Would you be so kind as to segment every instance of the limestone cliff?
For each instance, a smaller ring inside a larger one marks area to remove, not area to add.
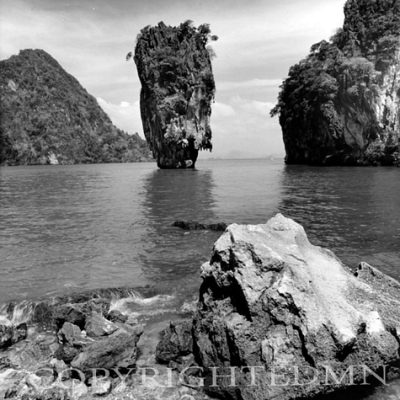
[[[309,56],[290,69],[289,76],[283,83],[277,106],[272,111],[272,115],[279,114],[286,151],[286,163],[295,163],[351,165],[400,165],[399,143],[400,131],[400,0],[348,0],[344,8],[345,18],[343,27],[333,36],[329,42],[323,41],[312,46]]]
[[[134,55],[134,59],[142,86],[140,98],[141,112],[144,133],[160,168],[179,168],[194,167],[199,150],[212,149],[210,124],[211,104],[214,98],[215,86],[212,70],[211,61],[212,50],[207,46],[208,40],[217,40],[216,36],[211,35],[208,24],[201,25],[197,28],[192,26],[190,20],[177,27],[166,26],[162,21],[155,27],[148,26],[142,29],[138,37]]]
[[[129,135],[113,125],[109,117],[100,107],[95,98],[88,93],[73,76],[67,73],[56,60],[43,50],[29,50],[23,50],[18,54],[0,62],[0,164],[18,165],[41,164],[56,164],[143,161],[152,159],[146,142],[137,135]]]

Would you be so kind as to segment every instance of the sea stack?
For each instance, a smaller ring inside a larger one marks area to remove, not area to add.
[[[162,21],[155,27],[148,26],[142,29],[137,39],[134,58],[141,83],[140,107],[144,133],[159,167],[172,169],[179,168],[194,168],[199,150],[212,149],[210,124],[211,104],[214,98],[215,86],[211,63],[212,49],[206,44],[211,40],[216,40],[217,36],[211,35],[209,24],[204,24],[197,27],[192,26],[191,21],[187,21],[176,27],[167,26]],[[128,58],[133,54],[129,53]]]
[[[292,164],[355,165],[400,165],[399,143],[400,131],[400,0],[348,0],[344,7],[345,18],[343,27],[329,41],[322,41],[312,46],[309,56],[290,69],[288,78],[284,81],[277,106],[271,113],[279,115],[286,151],[286,162]]]

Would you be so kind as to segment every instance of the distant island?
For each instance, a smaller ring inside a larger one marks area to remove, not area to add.
[[[348,0],[344,8],[345,18],[343,28],[339,29],[329,42],[323,41],[313,45],[307,58],[301,61],[290,69],[289,76],[283,83],[277,106],[272,110],[271,115],[279,115],[286,152],[286,163],[293,164],[351,165],[400,165],[400,0]]]
[[[192,21],[188,20],[176,27],[167,26],[162,21],[155,27],[148,26],[142,29],[138,36],[134,55],[134,59],[142,86],[140,97],[141,113],[144,133],[159,167],[164,168],[194,168],[199,150],[212,149],[210,124],[211,106],[214,99],[215,85],[211,63],[213,51],[208,45],[209,41],[217,40],[218,36],[212,35],[208,24],[203,24],[197,27],[192,26]],[[133,56],[131,51],[126,58],[128,59]]]
[[[66,72],[54,58],[44,51],[27,49],[14,56],[0,62],[0,165],[68,164],[148,161],[153,159],[146,143],[138,134],[130,135],[114,126],[108,116],[101,108],[94,97],[88,93],[74,77]]]

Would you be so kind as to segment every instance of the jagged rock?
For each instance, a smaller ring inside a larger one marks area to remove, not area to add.
[[[117,330],[118,328],[113,322],[109,321],[100,314],[96,312],[92,312],[90,316],[86,318],[85,331],[89,337],[95,337],[106,336],[111,334]]]
[[[138,37],[134,57],[142,87],[140,98],[141,115],[144,133],[159,167],[164,168],[193,168],[197,159],[199,150],[212,148],[210,123],[211,105],[214,97],[215,87],[210,58],[209,50],[206,46],[209,39],[216,40],[217,36],[211,36],[209,26],[205,24],[195,28],[188,21],[177,27],[166,26],[162,21],[155,27],[148,26],[142,29]]]
[[[92,368],[101,368],[110,369],[115,367],[126,368],[135,364],[137,356],[137,343],[143,331],[139,329],[135,333],[130,333],[119,331],[103,339],[98,340],[84,348],[84,351],[77,355],[71,362],[71,366],[85,372],[90,372]]]
[[[284,82],[277,107],[272,111],[272,115],[279,114],[286,151],[286,163],[366,165],[400,165],[400,0],[347,0],[345,7],[345,18],[343,27],[332,38],[330,42],[323,41],[312,46],[309,56],[290,69],[289,76]]]
[[[8,360],[8,363],[12,368],[33,371],[37,370],[41,366],[46,365],[55,355],[57,353],[60,346],[56,336],[53,332],[31,332],[27,340],[21,341],[8,349],[4,350],[4,354]]]
[[[60,360],[68,364],[70,364],[75,357],[79,354],[81,349],[67,344],[68,345],[61,345],[55,353],[54,356],[55,357]]]
[[[27,373],[23,371],[17,371],[13,369],[7,369],[0,372],[0,398],[12,398],[16,396],[20,391],[22,385],[21,383],[24,379]]]
[[[130,135],[114,126],[108,116],[101,108],[96,99],[87,92],[74,77],[67,73],[56,60],[43,50],[24,49],[18,54],[0,62],[0,90],[2,94],[0,101],[0,164],[16,165],[39,164],[64,164],[110,162],[151,161],[151,155],[146,143],[138,134]]]
[[[25,322],[17,326],[0,324],[0,349],[3,349],[12,345],[26,338],[27,334],[27,326]]]
[[[96,379],[92,379],[92,377],[89,381],[91,387],[90,391],[92,395],[100,396],[104,396],[110,393],[112,389],[112,382],[109,378],[107,379],[102,378]]]
[[[68,378],[70,377],[70,374],[66,372],[68,368],[68,367],[64,361],[54,358],[49,361],[49,366],[53,368],[57,375],[62,374],[63,377]]]
[[[219,387],[208,387],[224,398],[255,400],[270,398],[281,400],[306,398],[346,388],[351,378],[336,383],[327,372],[330,368],[339,378],[353,365],[353,384],[362,384],[364,377],[363,364],[382,377],[380,366],[389,367],[399,362],[400,284],[369,266],[362,264],[356,275],[350,273],[331,251],[310,244],[303,227],[279,214],[263,225],[231,225],[215,244],[211,261],[202,266],[203,281],[200,292],[200,299],[193,329],[196,361],[206,369],[209,378],[213,367],[237,367],[236,387],[230,387],[230,378],[218,379]],[[250,387],[252,374],[245,366],[255,366],[255,385]],[[308,383],[316,376],[314,384],[295,384],[297,372],[297,382]],[[220,369],[217,375],[225,375],[229,372]],[[288,385],[281,385],[288,380]]]
[[[170,322],[170,325],[161,332],[161,339],[156,348],[156,360],[161,363],[168,363],[172,361],[176,361],[181,358],[190,354],[193,352],[192,323],[189,319],[188,321]]]
[[[48,329],[55,329],[55,321],[53,315],[53,307],[47,302],[43,301],[36,304],[33,312],[31,322],[38,324],[41,328]]]
[[[121,311],[115,310],[111,310],[107,315],[107,319],[112,322],[117,322],[124,323],[128,320],[128,316],[125,315],[120,312]]]
[[[173,223],[173,226],[181,228],[185,230],[204,230],[221,231],[225,231],[227,227],[227,224],[223,222],[214,223],[210,224],[206,224],[200,223],[196,221],[186,221],[178,220]]]
[[[30,395],[26,395],[26,397],[23,396],[21,400],[76,400],[68,394],[68,390],[64,387],[55,386],[48,389],[45,389],[41,394],[34,397]]]
[[[79,304],[63,304],[65,305],[55,306],[53,313],[53,317],[55,321],[57,327],[61,328],[66,321],[77,326],[81,329],[84,329],[85,324],[86,320],[86,314],[83,305]]]
[[[13,327],[9,325],[0,325],[0,349],[7,347],[9,347],[12,343],[13,331]]]
[[[93,342],[93,339],[87,338],[85,334],[81,330],[78,326],[73,324],[69,322],[65,322],[62,328],[58,331],[58,336],[60,343],[65,344],[72,346],[76,346],[81,347],[85,345]]]
[[[28,374],[25,381],[29,389],[32,389],[33,393],[38,393],[42,392],[44,388],[48,388],[52,386],[53,382],[55,381],[55,377],[52,370],[40,370],[35,373]]]

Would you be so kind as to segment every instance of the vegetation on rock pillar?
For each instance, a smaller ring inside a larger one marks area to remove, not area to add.
[[[162,21],[155,27],[148,26],[142,29],[137,39],[134,57],[142,87],[140,97],[142,122],[145,136],[151,148],[160,168],[179,168],[194,167],[199,150],[212,149],[210,121],[211,111],[211,105],[214,99],[215,85],[211,63],[211,59],[214,54],[212,48],[208,45],[209,41],[214,41],[219,38],[212,34],[208,24],[203,24],[198,27],[193,26],[192,21],[188,20],[177,27],[166,26]],[[132,53],[128,53],[127,59],[132,58]]]
[[[344,8],[345,18],[343,28],[338,30],[329,42],[323,41],[312,46],[309,56],[290,69],[288,78],[282,84],[278,102],[271,115],[279,115],[286,151],[286,162],[291,163],[369,165],[388,165],[399,164],[400,160],[399,140],[400,136],[400,0],[348,0]]]

